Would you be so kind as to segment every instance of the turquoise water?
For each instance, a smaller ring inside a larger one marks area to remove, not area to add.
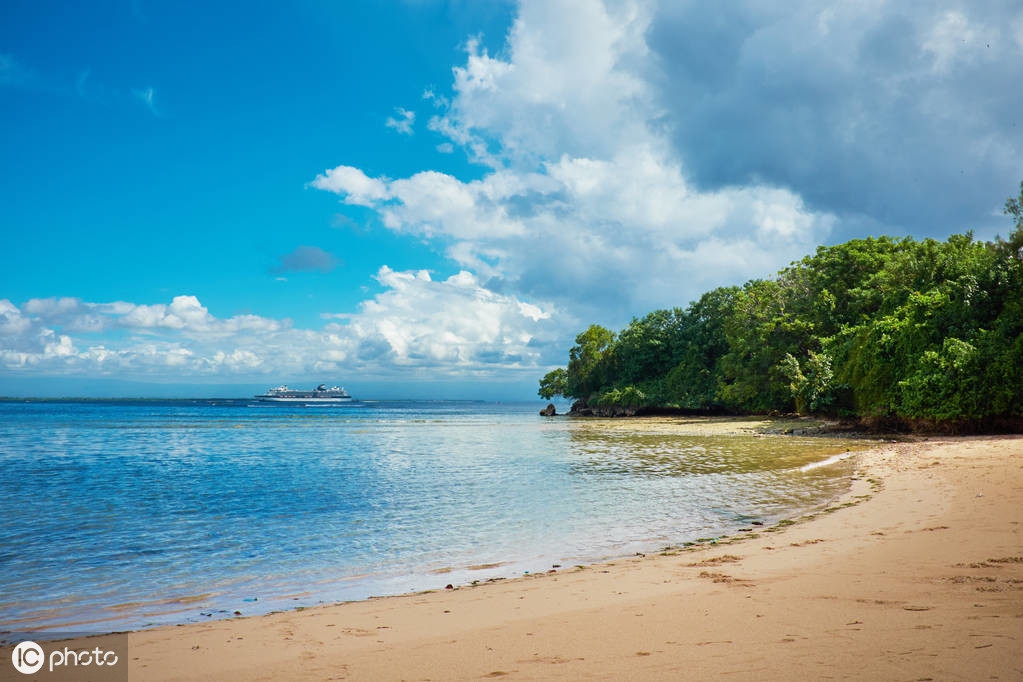
[[[311,408],[234,401],[0,402],[0,631],[115,630],[185,622],[430,589],[650,551],[698,538],[730,533],[754,519],[776,520],[830,500],[848,489],[852,460],[804,469],[847,448],[841,441],[783,437],[701,436],[670,420],[650,421],[638,432],[633,422],[538,417],[538,406],[451,402],[385,402]]]

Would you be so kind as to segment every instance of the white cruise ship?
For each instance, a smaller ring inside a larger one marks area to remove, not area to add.
[[[325,384],[321,384],[313,390],[300,390],[290,389],[285,385],[271,388],[264,394],[254,396],[257,400],[271,402],[306,403],[328,403],[351,402],[352,398],[343,387],[335,386],[328,388]]]

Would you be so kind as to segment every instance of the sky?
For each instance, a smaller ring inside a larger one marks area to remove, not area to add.
[[[0,20],[0,395],[242,395],[273,385],[343,384],[357,397],[535,399],[538,377],[564,363],[575,336],[593,322],[617,329],[657,308],[683,307],[709,289],[768,276],[824,245],[879,234],[941,239],[970,230],[981,240],[1007,234],[1012,225],[1001,209],[1023,179],[1023,10],[1018,1],[735,2],[383,0],[375,2],[227,2],[3,0]]]

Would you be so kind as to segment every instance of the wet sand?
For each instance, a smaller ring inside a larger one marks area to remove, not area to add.
[[[857,455],[858,471],[848,496],[816,516],[733,536],[729,541],[584,567],[560,567],[547,574],[435,592],[139,632],[130,635],[130,680],[247,680],[706,679],[714,677],[741,680],[854,679],[868,680],[1023,679],[1023,437],[990,437],[886,445]]]

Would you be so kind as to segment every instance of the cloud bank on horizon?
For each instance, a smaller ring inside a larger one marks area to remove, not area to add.
[[[397,101],[381,129],[404,138],[431,136],[440,152],[462,151],[478,169],[470,178],[430,168],[394,177],[339,160],[334,168],[309,170],[308,187],[336,195],[341,211],[361,211],[373,228],[441,251],[454,274],[442,277],[423,269],[395,270],[381,261],[375,279],[380,288],[352,310],[322,309],[322,326],[298,329],[292,321],[251,314],[217,318],[189,291],[171,295],[169,302],[91,302],[72,297],[0,302],[0,372],[93,376],[240,378],[358,374],[384,379],[414,376],[471,380],[518,372],[534,375],[562,361],[574,335],[592,321],[617,326],[658,307],[684,306],[707,289],[771,274],[822,244],[879,233],[937,237],[974,228],[985,239],[1008,227],[1000,206],[1023,176],[1023,47],[1023,8],[1013,2],[857,3],[791,2],[767,9],[760,3],[557,2],[522,0],[502,49],[493,54],[470,36],[446,94],[426,83],[416,107]],[[305,245],[281,257],[270,274],[331,271],[341,260],[319,247]],[[22,70],[12,56],[0,55],[0,79],[13,80]]]

